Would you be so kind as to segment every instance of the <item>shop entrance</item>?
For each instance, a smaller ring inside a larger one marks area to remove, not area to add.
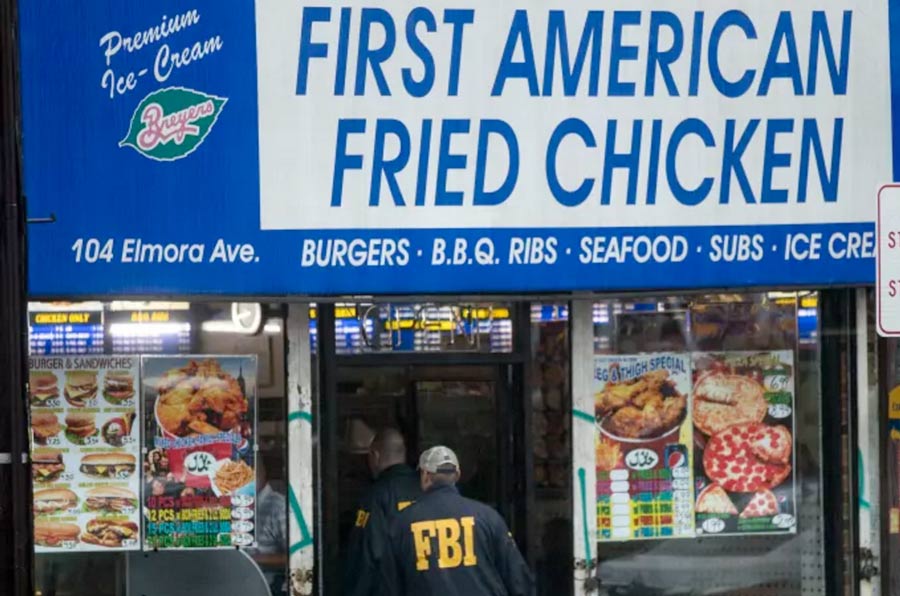
[[[365,454],[372,433],[381,427],[392,427],[402,431],[408,446],[408,464],[415,466],[417,454],[433,445],[445,444],[457,451],[463,472],[459,487],[463,493],[500,509],[506,502],[505,487],[498,480],[502,464],[502,437],[508,433],[498,416],[498,406],[506,402],[510,393],[502,366],[466,365],[451,366],[411,365],[390,367],[346,366],[338,368],[339,427],[341,434],[339,493],[342,535],[349,531],[357,502],[370,483]]]
[[[322,421],[322,513],[319,526],[324,536],[320,553],[323,575],[320,594],[339,594],[348,538],[354,523],[359,501],[372,482],[365,455],[374,432],[383,427],[397,428],[406,438],[408,463],[415,468],[419,453],[433,445],[446,444],[458,454],[462,475],[458,486],[462,494],[492,506],[506,519],[524,554],[528,552],[529,523],[527,513],[533,494],[530,466],[526,465],[529,441],[526,401],[526,357],[516,349],[520,328],[514,324],[515,314],[521,307],[504,308],[505,346],[491,348],[491,329],[482,324],[480,341],[463,324],[455,341],[446,332],[426,349],[395,349],[401,342],[398,335],[388,339],[391,350],[342,350],[339,342],[332,352],[327,345],[335,341],[324,328],[330,318],[323,307],[316,326],[319,341]],[[375,323],[390,328],[400,326],[388,320]],[[447,324],[434,329],[447,331]],[[363,315],[360,325],[368,324]]]

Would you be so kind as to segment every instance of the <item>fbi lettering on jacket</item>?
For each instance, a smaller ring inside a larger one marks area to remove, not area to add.
[[[443,569],[457,568],[461,566],[468,567],[477,565],[474,541],[474,531],[475,519],[472,515],[457,519],[451,518],[423,521],[410,524],[410,530],[413,535],[416,554],[416,571],[428,571],[436,557],[438,568]]]

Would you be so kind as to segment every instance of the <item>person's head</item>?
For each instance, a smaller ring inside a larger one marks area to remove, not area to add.
[[[161,459],[161,455],[159,451],[154,451],[152,452],[151,453],[151,460],[154,464],[159,463],[160,459]]]
[[[447,486],[454,486],[460,478],[460,468],[458,458],[452,450],[445,446],[434,446],[421,454],[418,467],[420,475],[420,483],[422,490],[426,492],[432,489]]]
[[[154,479],[151,483],[151,494],[154,496],[163,496],[165,493],[166,485],[162,480],[158,479]]]
[[[383,471],[392,466],[405,463],[406,459],[406,447],[403,435],[394,428],[385,428],[376,433],[373,439],[368,452],[368,465],[373,477],[380,475]]]

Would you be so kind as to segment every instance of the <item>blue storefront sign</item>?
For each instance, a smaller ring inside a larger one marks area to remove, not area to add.
[[[630,2],[500,0],[490,3],[393,1],[386,3],[267,0],[130,3],[93,0],[79,3],[20,2],[25,183],[30,218],[55,217],[55,222],[29,226],[30,290],[33,296],[371,294],[673,289],[791,285],[869,284],[874,281],[874,192],[896,170],[891,127],[891,3],[885,0],[830,0],[814,3],[663,1],[641,8]]]

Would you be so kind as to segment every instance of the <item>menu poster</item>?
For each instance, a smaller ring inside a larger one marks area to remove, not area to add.
[[[689,418],[691,381],[689,355],[673,353],[596,357],[594,372],[595,397],[598,536],[599,541],[621,541],[655,538],[694,537],[694,520],[691,458],[692,432]]]
[[[795,374],[792,351],[761,352],[697,353],[693,361],[693,398],[692,417],[695,430],[696,523],[698,534],[796,533],[796,504],[794,440],[794,384]]]
[[[144,549],[220,548],[255,545],[256,476],[255,471],[255,412],[257,381],[257,356],[144,356],[141,361],[143,414],[145,426],[144,473]]]
[[[29,398],[31,418],[34,534],[36,552],[99,551],[134,550],[140,546],[138,495],[141,481],[136,470],[140,446],[137,418],[136,388],[139,381],[139,358],[131,356],[30,357]]]

